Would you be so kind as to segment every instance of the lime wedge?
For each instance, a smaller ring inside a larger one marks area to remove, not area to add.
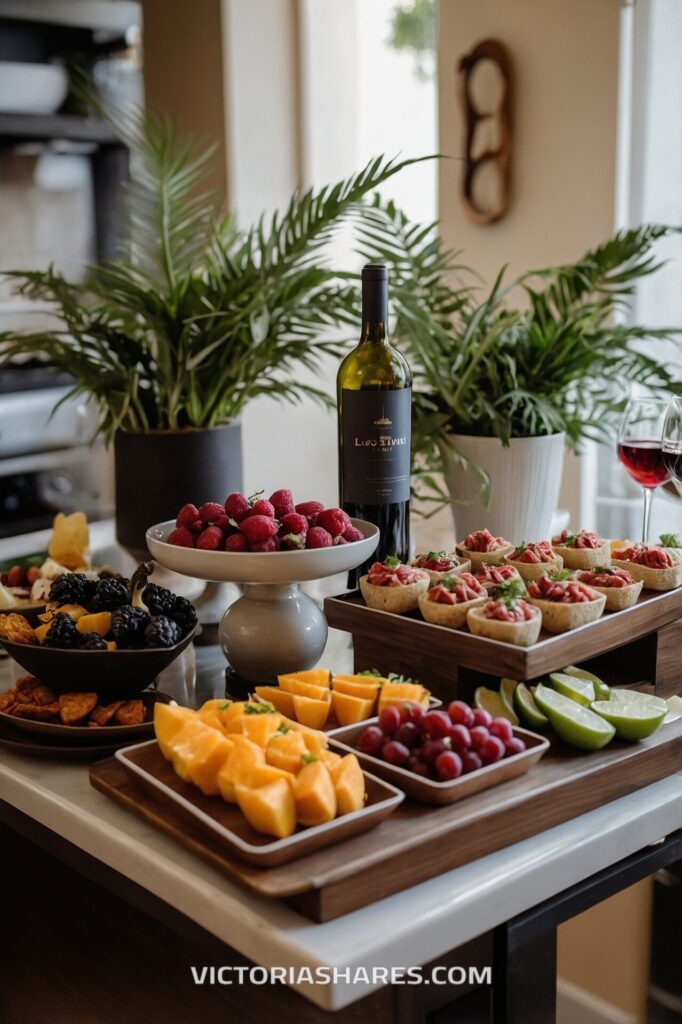
[[[596,700],[605,700],[609,699],[610,687],[605,683],[596,675],[588,671],[572,665],[563,668],[563,674],[575,677],[576,678],[591,681],[594,687]]]
[[[654,733],[661,725],[668,711],[667,704],[664,710],[652,707],[640,701],[627,702],[619,700],[595,701],[592,706],[593,710],[613,726],[618,737],[625,740],[634,741],[646,738]]]
[[[587,680],[578,678],[562,673],[551,673],[549,679],[551,686],[558,692],[578,703],[588,708],[595,699],[595,691],[593,683]]]
[[[509,678],[502,678],[500,681],[500,687],[499,691],[503,701],[509,710],[514,714],[514,704],[513,699],[515,690],[517,686],[517,681]]]
[[[518,717],[512,709],[508,707],[506,703],[498,692],[485,687],[478,687],[475,692],[474,697],[474,703],[476,707],[485,709],[495,718],[501,717],[506,718],[514,725],[519,725]]]
[[[539,708],[529,688],[523,683],[519,683],[514,690],[514,708],[522,722],[530,729],[543,731],[549,725],[549,721]]]
[[[613,688],[610,694],[609,701],[617,702],[630,705],[634,704],[654,710],[667,712],[669,709],[666,701],[652,694],[645,693],[635,690],[623,688]]]
[[[598,750],[605,746],[614,736],[615,728],[602,717],[568,697],[542,684],[538,684],[534,692],[534,698],[541,711],[546,714],[554,731],[565,743],[583,750]]]

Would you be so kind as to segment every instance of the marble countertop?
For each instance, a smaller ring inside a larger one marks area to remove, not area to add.
[[[558,826],[329,923],[314,924],[282,904],[253,896],[140,819],[125,811],[88,785],[87,767],[80,763],[35,760],[2,750],[0,757],[0,798],[156,895],[255,963],[269,966],[342,968],[411,966],[426,963],[649,844],[682,827],[682,772]],[[161,688],[191,705],[224,692],[222,653],[215,647],[187,650],[162,681]],[[327,985],[298,984],[296,991],[324,1009],[337,1010],[367,995],[370,984],[350,984],[342,978]],[[349,637],[332,630],[325,660],[338,671],[350,666]],[[21,670],[7,659],[0,660],[0,691],[6,688]]]

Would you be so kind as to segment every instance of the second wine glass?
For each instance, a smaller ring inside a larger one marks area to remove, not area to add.
[[[642,543],[648,543],[650,513],[653,490],[670,479],[670,472],[663,458],[663,428],[668,403],[666,399],[648,398],[634,398],[629,401],[622,419],[618,437],[617,452],[619,459],[630,475],[643,489],[644,507],[642,533]]]

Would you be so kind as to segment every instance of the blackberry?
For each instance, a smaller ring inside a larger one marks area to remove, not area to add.
[[[112,577],[108,577],[98,580],[95,593],[92,602],[92,611],[112,611],[123,605],[129,604],[130,598],[129,581]]]
[[[60,605],[65,604],[77,604],[87,608],[94,597],[96,586],[95,581],[89,579],[82,573],[66,573],[59,574],[52,582],[48,596],[49,603]]]
[[[111,632],[118,645],[122,647],[141,646],[144,641],[144,631],[151,618],[142,608],[137,608],[129,605],[125,605],[116,609],[112,615]]]
[[[81,635],[81,649],[86,650],[107,650],[107,645],[104,639],[96,632],[90,632]]]
[[[57,613],[52,619],[47,632],[43,641],[44,646],[55,648],[62,648],[67,649],[76,648],[80,646],[82,635],[77,631],[76,624],[67,613]]]
[[[172,620],[164,615],[153,617],[144,630],[145,647],[170,648],[177,642],[179,633],[178,626]]]
[[[181,635],[186,635],[197,624],[198,618],[195,608],[189,600],[183,597],[175,597],[173,605],[169,613],[169,617],[178,625]]]
[[[171,612],[176,601],[176,597],[169,589],[153,584],[148,584],[143,593],[142,598],[152,616],[163,615],[172,617]]]

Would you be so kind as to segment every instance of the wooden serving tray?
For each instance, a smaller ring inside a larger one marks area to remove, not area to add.
[[[426,622],[417,612],[401,615],[367,607],[358,591],[325,600],[324,609],[329,625],[353,635],[356,672],[375,667],[382,672],[405,672],[416,677],[440,696],[446,698],[457,693],[457,681],[475,676],[532,680],[570,664],[582,663],[607,656],[613,666],[615,658],[624,668],[624,674],[605,672],[610,681],[627,683],[646,679],[656,684],[656,693],[665,697],[679,689],[680,677],[673,651],[682,641],[682,588],[663,593],[644,591],[635,605],[623,611],[604,613],[600,619],[564,634],[554,635],[542,630],[538,643],[526,648],[474,635],[464,629],[453,629]],[[460,693],[466,700],[471,688],[464,688]],[[485,678],[477,678],[476,685],[485,682]]]
[[[554,741],[545,756],[526,774],[446,807],[429,807],[407,800],[374,830],[280,867],[260,869],[240,862],[207,840],[205,833],[142,790],[114,758],[103,761],[89,768],[91,785],[151,823],[257,895],[284,900],[313,921],[324,922],[350,912],[540,832],[678,771],[682,762],[682,718],[662,727],[653,737],[634,745],[614,741],[602,751],[587,753],[572,751]]]

